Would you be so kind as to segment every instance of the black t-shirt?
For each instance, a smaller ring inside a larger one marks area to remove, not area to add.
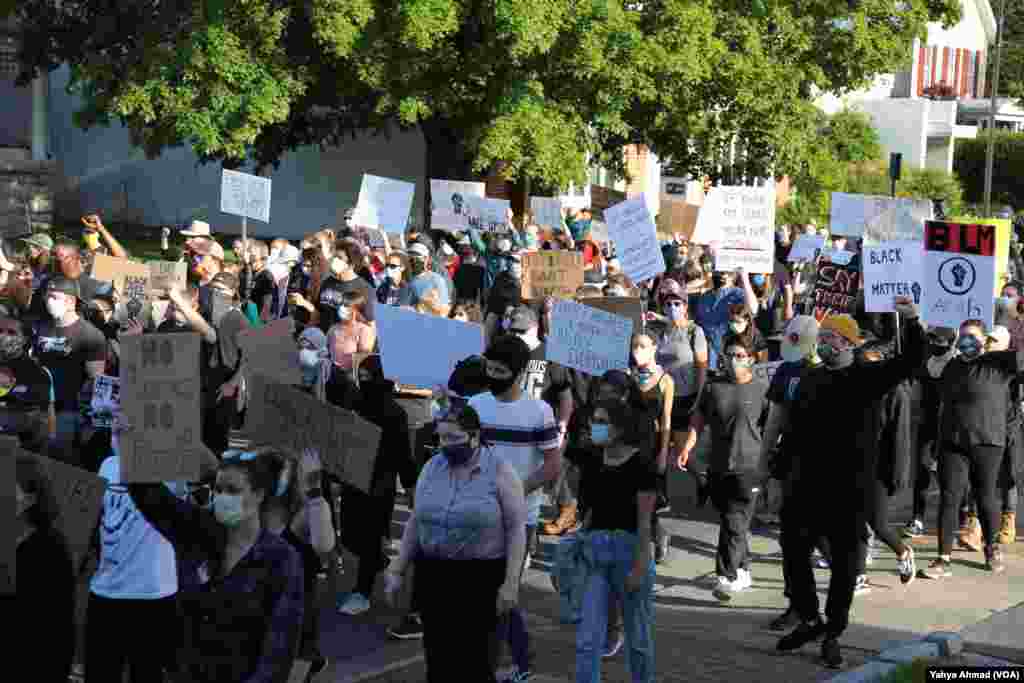
[[[640,492],[655,493],[657,486],[657,476],[650,453],[638,452],[623,464],[616,466],[605,465],[600,451],[567,449],[566,456],[581,468],[580,491],[586,490],[588,509],[592,512],[590,528],[596,530],[621,530],[636,533],[638,529],[638,512],[637,497]]]
[[[522,386],[524,397],[546,401],[555,411],[557,417],[558,397],[561,392],[572,388],[571,378],[567,369],[559,364],[546,360],[546,345],[542,343],[531,352],[530,359],[524,373]]]
[[[939,385],[942,414],[940,421],[940,437],[943,442],[962,448],[984,445],[1005,447],[1007,439],[1007,416],[1009,412],[1010,385],[1024,366],[1024,349],[1018,352],[1008,351],[986,353],[969,362],[959,357],[950,360],[943,371]]]
[[[743,384],[721,380],[708,383],[702,395],[699,410],[711,432],[712,448],[709,465],[711,471],[716,473],[753,471],[758,467],[762,443],[761,429],[769,404],[763,384],[755,381]]]
[[[51,401],[52,389],[50,377],[46,370],[26,355],[12,361],[0,362],[0,391],[4,391],[4,395],[0,397],[0,433],[18,434],[30,431],[31,427],[26,421],[27,414],[39,411],[45,411]]]
[[[487,300],[485,316],[493,314],[501,319],[509,307],[519,305],[521,301],[521,282],[507,272],[498,273]]]
[[[264,270],[254,275],[253,282],[253,287],[250,295],[250,299],[256,306],[260,313],[264,300],[268,296],[272,297],[276,289],[276,284],[269,270]]]
[[[107,361],[107,342],[102,333],[84,319],[80,319],[66,327],[59,327],[52,319],[39,322],[35,327],[34,357],[50,371],[53,378],[57,411],[78,410],[78,395],[87,377],[85,367],[86,362]]]
[[[783,362],[776,370],[771,380],[767,393],[768,400],[774,403],[787,405],[794,400],[801,377],[809,367],[803,361]]]
[[[55,531],[37,531],[16,547],[17,587],[13,617],[17,619],[20,641],[18,646],[9,649],[9,665],[23,671],[32,671],[31,679],[39,681],[66,681],[70,675],[75,646],[75,628],[74,624],[76,585],[72,564],[65,545]]]
[[[376,298],[375,293],[368,283],[362,277],[357,277],[352,280],[343,282],[333,277],[328,277],[322,284],[317,305],[319,313],[319,327],[326,334],[334,324],[338,322],[337,308],[342,302],[343,295],[350,291],[359,291],[366,297],[365,315],[367,322],[375,321],[374,308]]]
[[[456,272],[453,281],[456,301],[478,301],[484,286],[486,273],[484,267],[477,263],[462,263]]]

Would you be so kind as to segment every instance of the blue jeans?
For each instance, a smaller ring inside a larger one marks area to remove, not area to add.
[[[577,628],[576,649],[576,683],[599,683],[601,676],[601,659],[606,644],[610,594],[614,593],[622,608],[625,643],[633,683],[654,683],[654,646],[652,634],[654,566],[653,559],[649,564],[643,583],[637,591],[630,592],[625,589],[625,580],[633,568],[638,535],[623,531],[593,531],[586,533],[584,556],[587,567],[586,585],[583,595],[581,621]]]

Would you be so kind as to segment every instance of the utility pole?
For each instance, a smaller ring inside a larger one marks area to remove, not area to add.
[[[997,29],[995,49],[995,60],[992,84],[989,117],[985,175],[984,182],[984,202],[985,216],[989,218],[992,214],[991,198],[994,168],[995,140],[995,124],[998,105],[997,97],[999,85],[1002,50],[1003,34],[1006,10],[1006,0],[1001,0],[999,15],[997,19]]]

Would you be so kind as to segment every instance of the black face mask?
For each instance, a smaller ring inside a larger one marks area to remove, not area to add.
[[[509,378],[494,378],[488,375],[487,379],[488,387],[493,395],[497,396],[505,393],[515,385],[518,380],[518,375],[514,375]]]
[[[854,349],[845,349],[841,351],[836,351],[827,357],[822,356],[824,362],[827,368],[831,370],[839,370],[844,369],[853,365],[855,358]]]
[[[943,355],[949,352],[950,347],[945,345],[939,344],[929,344],[929,351],[930,355],[934,357]]]
[[[724,274],[718,273],[712,274],[712,285],[714,289],[720,289],[725,286],[726,279]]]

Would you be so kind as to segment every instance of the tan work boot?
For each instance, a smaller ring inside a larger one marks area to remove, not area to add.
[[[1001,545],[1011,544],[1016,542],[1016,512],[1002,512],[1001,527],[996,542]]]
[[[976,514],[969,514],[966,525],[963,527],[958,535],[958,545],[962,548],[976,552],[981,551],[983,546],[981,526],[978,518]]]
[[[542,530],[545,535],[554,536],[560,536],[577,527],[577,503],[572,503],[571,505],[561,506],[558,518],[552,522],[545,523]]]

